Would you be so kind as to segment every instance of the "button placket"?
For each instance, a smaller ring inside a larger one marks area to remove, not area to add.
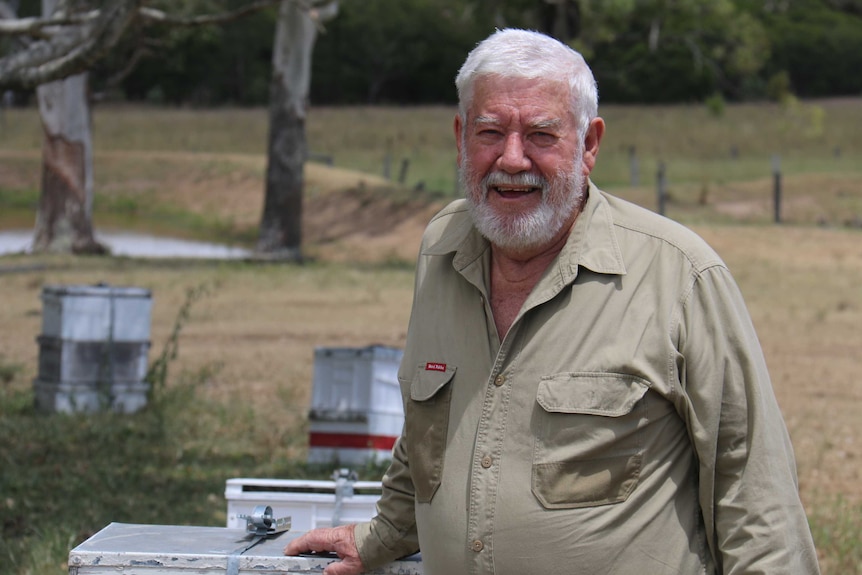
[[[469,507],[469,533],[468,544],[475,553],[476,562],[471,566],[470,574],[488,573],[489,566],[487,562],[493,561],[491,549],[496,511],[499,466],[495,465],[502,445],[511,389],[505,386],[507,375],[499,372],[490,376],[486,389],[483,408],[477,432],[471,486],[471,499]],[[498,370],[505,356],[505,345],[498,357]]]

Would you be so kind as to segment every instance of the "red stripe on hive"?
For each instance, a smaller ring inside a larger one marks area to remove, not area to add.
[[[384,450],[391,450],[394,446],[395,442],[397,438],[393,436],[385,436],[364,434],[330,433],[310,432],[309,437],[310,447],[357,448],[364,448]]]

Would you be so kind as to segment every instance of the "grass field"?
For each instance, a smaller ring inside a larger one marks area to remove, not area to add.
[[[111,521],[219,525],[225,522],[224,480],[235,476],[326,476],[329,470],[304,466],[313,353],[315,346],[403,345],[412,293],[412,262],[424,222],[452,190],[451,108],[312,110],[308,137],[314,152],[333,155],[336,170],[309,164],[304,235],[312,261],[304,265],[19,255],[0,256],[0,575],[61,574],[68,549]],[[862,100],[803,103],[791,108],[756,106],[729,107],[720,119],[697,107],[604,109],[609,131],[594,180],[607,190],[654,208],[654,167],[666,161],[671,198],[667,214],[694,228],[718,250],[739,281],[757,328],[796,451],[800,485],[825,574],[862,574],[862,485],[859,411],[862,393],[858,378],[862,335],[862,234],[857,225],[862,212]],[[96,174],[95,220],[97,228],[124,227],[251,246],[262,203],[266,118],[264,110],[166,110],[114,107],[95,110]],[[147,410],[133,416],[42,416],[33,412],[31,382],[36,373],[43,284],[101,283],[147,287],[153,294],[151,363],[175,340],[179,347]],[[0,122],[0,229],[31,226],[38,189],[40,137],[38,118],[32,110],[9,110]],[[786,224],[772,225],[770,161],[779,152],[784,172]],[[403,188],[380,177],[388,149],[394,169],[409,156],[410,174]],[[630,186],[629,152],[636,146],[642,185]],[[421,181],[433,194],[411,191]],[[379,469],[364,469],[365,478],[379,474]]]

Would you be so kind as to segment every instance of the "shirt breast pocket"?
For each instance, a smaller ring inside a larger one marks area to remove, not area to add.
[[[407,440],[406,448],[417,501],[423,503],[430,502],[441,482],[448,427],[451,398],[451,381],[455,373],[455,367],[447,366],[444,371],[428,370],[423,366],[418,368],[410,385],[410,396],[406,404],[405,420]]]
[[[565,373],[542,377],[537,391],[536,430],[532,470],[532,489],[535,496],[545,508],[554,509],[589,507],[617,503],[626,500],[637,485],[643,454],[643,435],[639,431],[646,421],[646,402],[643,398],[649,388],[649,382],[634,376],[611,373]]]

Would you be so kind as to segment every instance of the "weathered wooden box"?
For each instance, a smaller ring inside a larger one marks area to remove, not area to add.
[[[263,541],[237,557],[236,553],[251,542],[244,530],[214,527],[172,526],[112,523],[69,552],[69,575],[123,574],[129,575],[227,575],[230,562],[238,568],[238,573],[244,575],[276,574],[285,575],[322,573],[325,566],[338,559],[315,555],[288,557],[283,555],[283,550],[288,541],[303,533],[289,531]],[[367,572],[378,575],[423,575],[421,559],[418,555],[394,562],[379,569]]]

